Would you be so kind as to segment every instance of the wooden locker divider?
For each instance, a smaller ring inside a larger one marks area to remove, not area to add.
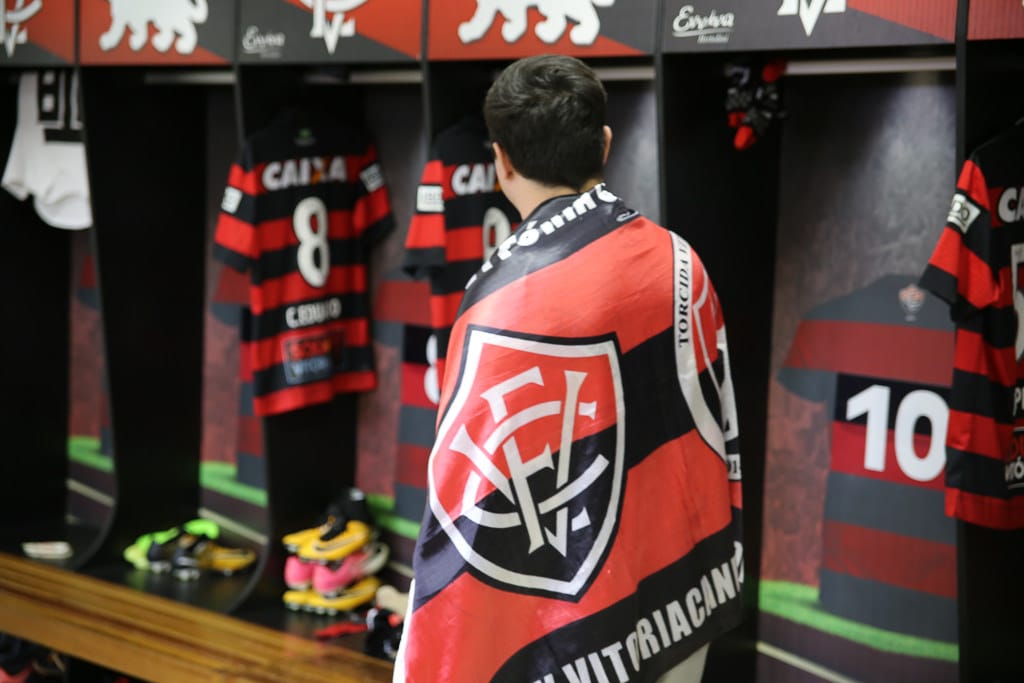
[[[64,539],[70,530],[65,528],[67,462],[70,273],[71,265],[69,232],[48,226],[37,216],[30,199],[22,203],[5,190],[0,191],[0,281],[5,294],[4,317],[8,324],[0,348],[5,361],[3,393],[0,402],[6,454],[0,463],[0,480],[5,484],[0,500],[0,516],[4,521],[0,547],[20,555],[22,541]],[[0,169],[5,169],[16,123],[18,70],[0,71]]]
[[[968,683],[1019,680],[1024,676],[1024,662],[1014,655],[1024,633],[1019,617],[1024,608],[1024,595],[1016,587],[1024,570],[1024,530],[996,530],[961,522],[958,526],[958,601],[960,637],[960,680]],[[1024,90],[1018,86],[1024,77],[1024,37],[1000,40],[968,40],[970,0],[959,0],[957,32],[957,157],[958,169],[975,148],[1024,118]]]
[[[778,133],[773,133],[744,152],[732,152],[732,133],[727,125],[723,106],[726,84],[723,66],[730,56],[661,54],[658,72],[661,116],[660,146],[663,183],[663,225],[683,235],[699,254],[716,286],[726,318],[743,458],[745,618],[743,626],[713,643],[706,670],[706,680],[754,680],[757,632],[757,594],[761,548],[761,514],[765,451],[769,365],[768,331],[771,327],[777,193]]]
[[[94,216],[98,286],[104,309],[103,323],[109,381],[114,453],[118,484],[112,520],[105,539],[86,571],[158,593],[180,593],[175,581],[130,569],[120,553],[140,534],[183,523],[198,513],[201,379],[204,279],[203,260],[203,203],[193,200],[204,193],[205,108],[199,92],[186,86],[150,87],[144,83],[144,70],[132,67],[82,69],[82,92]]]

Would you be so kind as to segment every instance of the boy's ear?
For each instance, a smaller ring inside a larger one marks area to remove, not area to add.
[[[510,178],[515,173],[515,169],[506,153],[498,142],[491,142],[495,160],[495,167],[499,182],[504,179]]]
[[[607,125],[603,126],[604,140],[603,163],[606,164],[608,159],[611,144],[613,136],[611,128]]]

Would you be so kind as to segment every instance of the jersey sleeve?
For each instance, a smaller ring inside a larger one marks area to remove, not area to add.
[[[405,253],[403,267],[408,274],[416,278],[426,278],[444,266],[446,261],[446,224],[444,210],[444,164],[435,154],[425,166],[417,189],[415,211],[411,221],[405,245]]]
[[[777,378],[780,383],[789,391],[806,400],[821,403],[828,401],[834,384],[835,372],[820,367],[835,355],[837,345],[832,337],[833,331],[822,321],[805,318],[798,327]]]
[[[239,160],[231,166],[222,201],[215,231],[213,253],[215,258],[230,267],[241,272],[247,271],[252,263],[258,256],[258,242],[256,238],[257,210],[257,203],[261,185],[258,170],[252,162],[247,148]]]
[[[979,310],[995,304],[999,296],[998,266],[993,261],[993,225],[989,192],[986,180],[975,159],[966,162],[961,172],[944,229],[921,279],[921,285],[950,304],[953,319],[961,322]]]
[[[356,233],[366,244],[374,244],[388,234],[393,227],[394,223],[387,184],[377,156],[376,148],[371,143],[363,155],[356,159],[355,175],[358,179],[357,197],[353,212],[353,220]]]

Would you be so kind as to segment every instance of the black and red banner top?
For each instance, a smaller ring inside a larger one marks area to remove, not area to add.
[[[955,33],[957,0],[667,0],[664,4],[661,41],[665,52],[745,51],[750,50],[905,46],[952,43]]]
[[[972,0],[969,7],[968,28],[968,39],[974,40],[1024,38],[1024,4],[1015,0]]]
[[[240,7],[238,41],[238,54],[240,62],[255,63],[308,63],[313,62],[358,63],[407,62],[419,59],[421,52],[422,0],[246,0]]]

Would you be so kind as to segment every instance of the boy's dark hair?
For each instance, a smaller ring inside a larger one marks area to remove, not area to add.
[[[484,114],[490,137],[501,146],[518,172],[525,177],[549,186],[568,186],[580,191],[587,181],[602,176],[604,143],[603,127],[605,122],[607,96],[604,87],[591,69],[578,59],[559,55],[543,55],[517,60],[503,71],[489,89],[484,102]]]

